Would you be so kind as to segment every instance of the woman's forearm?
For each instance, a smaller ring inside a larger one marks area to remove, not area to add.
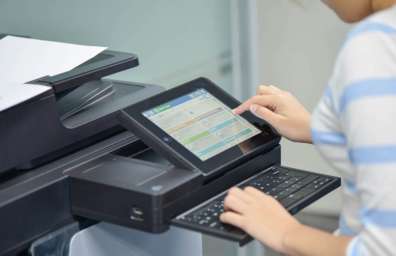
[[[313,228],[304,225],[300,225],[286,234],[283,241],[283,244],[286,254],[293,256],[314,256],[318,255],[325,256],[335,256],[346,255],[347,246],[353,237],[343,236],[336,236],[326,232]]]

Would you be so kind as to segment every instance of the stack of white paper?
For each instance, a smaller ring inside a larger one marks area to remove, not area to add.
[[[8,36],[0,40],[0,111],[4,110],[34,97],[50,89],[49,87],[38,85],[24,85],[28,82],[46,76],[52,76],[66,72],[76,67],[94,57],[107,48],[103,47],[98,47],[78,45],[24,38]]]
[[[47,86],[35,85],[28,85],[13,83],[8,83],[7,86],[0,85],[0,112],[11,107],[28,100],[45,92],[51,89]]]

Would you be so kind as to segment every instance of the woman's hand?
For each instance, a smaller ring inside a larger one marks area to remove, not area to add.
[[[310,124],[311,115],[297,99],[293,95],[274,86],[267,86],[261,85],[257,90],[257,95],[251,98],[243,103],[233,111],[236,114],[240,114],[248,110],[260,118],[264,119],[278,131],[278,133],[290,140],[298,142],[312,143]]]
[[[289,232],[292,232],[302,226],[297,220],[293,217],[273,198],[252,187],[248,187],[243,190],[237,187],[233,187],[225,198],[224,205],[226,212],[219,217],[221,221],[240,228],[253,237],[275,250],[282,253],[286,253],[286,249],[284,245],[284,240]]]

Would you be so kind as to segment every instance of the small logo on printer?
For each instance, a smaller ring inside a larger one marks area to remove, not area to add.
[[[169,137],[163,137],[163,141],[167,142],[167,143],[171,141],[171,138]]]

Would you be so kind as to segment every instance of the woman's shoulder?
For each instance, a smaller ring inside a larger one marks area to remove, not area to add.
[[[394,67],[391,72],[396,71],[396,6],[389,9],[378,13],[367,18],[356,25],[348,34],[339,54],[336,65],[344,71],[350,71],[354,70],[357,72],[365,73],[368,75],[379,75],[384,72],[390,72],[386,67]],[[369,71],[373,74],[367,74],[367,71]]]
[[[332,88],[342,94],[345,88],[359,81],[385,77],[396,77],[396,6],[371,16],[357,24],[348,34],[346,39],[338,55],[330,83]]]
[[[351,30],[348,34],[346,41],[346,43],[355,39],[362,37],[367,39],[372,37],[373,39],[378,38],[385,37],[389,36],[390,37],[396,36],[396,6],[384,10],[376,13],[370,16],[356,24]]]
[[[384,10],[377,12],[370,16],[369,16],[364,20],[361,22],[371,22],[383,24],[394,27],[396,27],[396,5],[394,5],[394,6]]]

